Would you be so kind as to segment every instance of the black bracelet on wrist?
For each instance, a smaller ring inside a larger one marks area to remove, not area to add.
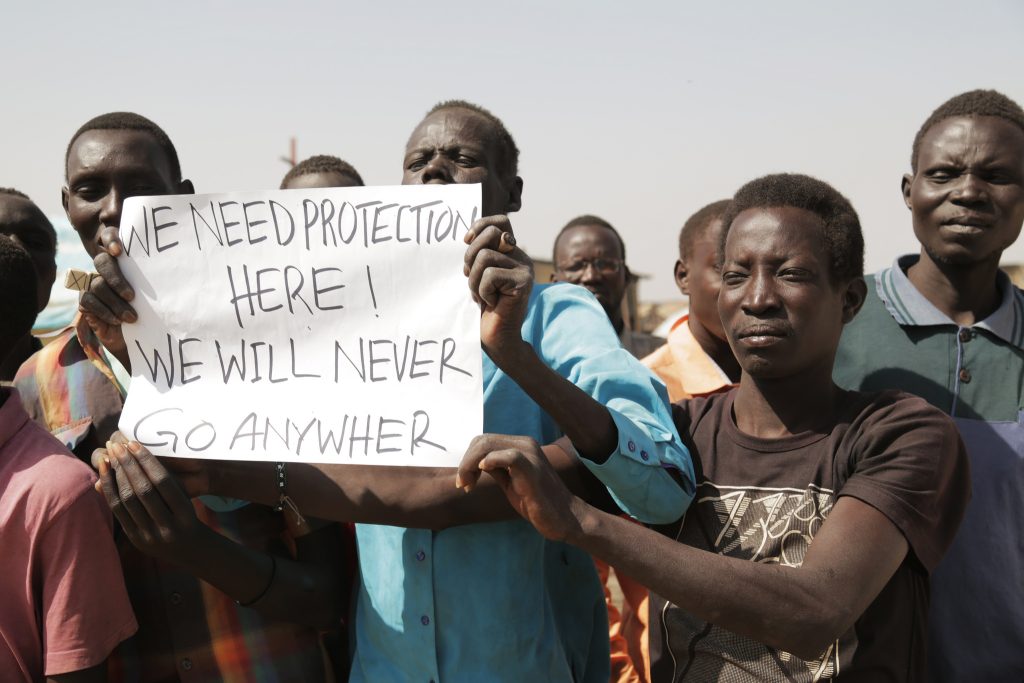
[[[286,463],[282,462],[276,462],[276,479],[279,498],[277,506],[274,508],[276,512],[281,512],[284,508],[284,504],[287,497],[286,489],[287,485]]]
[[[306,522],[294,501],[287,493],[287,480],[286,463],[282,462],[276,462],[276,479],[279,496],[278,503],[273,509],[277,512],[285,512],[286,508],[294,515],[295,520],[298,525],[304,525]]]
[[[276,559],[273,554],[269,554],[272,563],[270,576],[268,581],[262,592],[254,598],[248,601],[244,602],[236,600],[236,605],[244,607],[252,606],[266,596],[273,584],[276,574]]]

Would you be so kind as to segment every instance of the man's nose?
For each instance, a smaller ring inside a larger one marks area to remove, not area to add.
[[[109,227],[120,227],[121,215],[124,199],[123,194],[112,186],[108,193],[101,201],[99,219],[102,226]]]
[[[988,186],[986,182],[973,173],[965,173],[958,181],[958,183],[953,194],[953,200],[962,203],[973,203],[984,202],[988,200]]]
[[[584,262],[584,266],[579,275],[579,281],[584,283],[591,282],[596,282],[602,280],[602,275],[596,264],[592,261]]]
[[[428,183],[432,181],[444,183],[452,183],[453,181],[450,164],[448,160],[441,154],[437,154],[430,159],[424,168],[421,177],[424,184]]]
[[[774,310],[780,307],[780,302],[775,284],[774,278],[766,275],[752,276],[746,289],[742,304],[744,311],[754,315],[761,315]]]

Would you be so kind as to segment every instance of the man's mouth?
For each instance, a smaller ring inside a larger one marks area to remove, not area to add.
[[[755,325],[743,329],[737,335],[737,339],[745,345],[757,347],[764,346],[769,346],[778,343],[789,335],[785,330],[777,326],[765,325]]]
[[[965,235],[979,234],[991,226],[992,221],[989,217],[968,214],[964,214],[947,219],[942,222],[941,227],[948,232]]]

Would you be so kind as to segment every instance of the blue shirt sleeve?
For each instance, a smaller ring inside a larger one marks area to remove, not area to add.
[[[581,458],[586,467],[601,480],[622,510],[639,521],[651,524],[666,524],[678,520],[691,502],[695,491],[694,474],[691,459],[673,424],[664,384],[622,347],[605,313],[591,293],[582,287],[562,284],[543,287],[536,297],[537,313],[527,339],[546,364],[594,398],[608,409],[618,431],[618,446],[605,462],[600,464]],[[675,470],[680,477],[678,481],[669,470]]]

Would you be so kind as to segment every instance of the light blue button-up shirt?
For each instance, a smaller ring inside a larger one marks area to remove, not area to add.
[[[574,546],[547,541],[523,520],[473,524],[437,532],[376,525],[356,525],[362,583],[357,597],[356,648],[351,676],[353,683],[392,681],[435,683],[495,681],[579,681],[607,683],[610,674],[607,616],[602,592],[591,557]],[[605,314],[591,294],[583,288],[564,284],[534,287],[522,334],[546,364],[606,406],[618,429],[618,449],[602,464],[583,462],[605,484],[622,510],[645,523],[669,523],[680,518],[694,495],[692,461],[672,424],[664,385],[622,348]],[[543,445],[563,436],[557,424],[485,355],[483,364],[484,432],[531,436]],[[668,473],[669,468],[679,471],[682,486]]]

